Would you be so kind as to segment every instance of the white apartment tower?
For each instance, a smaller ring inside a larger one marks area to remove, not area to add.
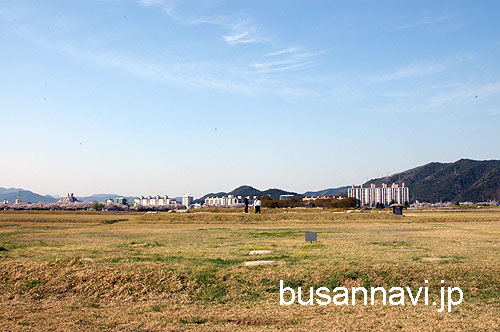
[[[75,197],[73,193],[67,193],[66,196],[60,196],[59,203],[74,203],[78,201],[76,197]]]
[[[166,195],[160,196],[161,195],[157,195],[155,196],[140,196],[140,198],[134,200],[134,205],[139,206],[166,206],[175,205],[175,200],[171,199]]]
[[[371,184],[370,187],[363,187],[363,184],[359,187],[355,187],[353,184],[351,188],[348,188],[348,197],[354,197],[360,201],[362,205],[374,206],[378,203],[381,203],[385,205],[389,205],[393,202],[397,202],[399,204],[403,204],[410,201],[409,190],[403,182],[400,187],[399,185],[394,183],[389,187],[383,182],[381,187],[376,187],[375,184]]]
[[[188,193],[182,196],[182,205],[186,206],[186,208],[190,208],[191,205],[193,201],[193,196],[190,194]]]
[[[227,196],[217,197],[207,197],[205,200],[204,205],[208,207],[225,207],[238,206],[242,204],[244,204],[244,197],[240,196],[228,195]],[[249,204],[253,204],[253,199],[251,199],[250,201],[249,199]]]

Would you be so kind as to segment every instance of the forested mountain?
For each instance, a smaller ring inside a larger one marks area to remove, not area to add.
[[[460,201],[471,201],[475,202],[486,201],[492,199],[500,200],[500,160],[495,160],[481,161],[466,159],[462,159],[452,163],[442,163],[434,162],[399,173],[377,179],[373,179],[365,183],[365,186],[374,183],[378,185],[385,183],[389,185],[392,183],[403,183],[410,188],[410,199],[428,202],[451,201],[451,202]]]
[[[330,196],[334,195],[335,196],[340,195],[344,195],[344,197],[347,193],[348,186],[342,186],[344,187],[330,188],[326,189],[317,191],[308,191],[304,193],[303,192],[303,196]]]

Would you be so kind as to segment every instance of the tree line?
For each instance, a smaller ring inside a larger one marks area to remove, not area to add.
[[[308,201],[304,201],[300,198],[296,197],[290,199],[284,200],[273,199],[268,196],[261,197],[262,206],[269,208],[279,208],[302,207],[311,207],[334,208],[345,209],[358,207],[360,202],[356,198],[352,197],[340,199],[333,198],[331,199],[320,199]]]

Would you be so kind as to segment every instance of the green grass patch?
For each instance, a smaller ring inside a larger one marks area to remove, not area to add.
[[[156,312],[161,312],[164,307],[165,306],[159,305],[155,305],[151,307],[151,311]]]
[[[30,290],[38,287],[42,285],[43,282],[40,280],[27,280],[25,284],[25,288],[26,290]]]
[[[107,219],[100,221],[100,223],[105,224],[112,224],[123,221],[127,221],[130,219]]]
[[[262,237],[273,237],[277,238],[288,237],[296,237],[301,234],[302,234],[302,232],[292,231],[279,231],[275,232],[251,232],[241,235],[243,236],[247,235],[251,237],[257,238]]]
[[[325,244],[319,243],[309,243],[304,245],[300,248],[308,250],[315,249],[325,248]]]
[[[27,243],[23,243],[11,241],[6,241],[1,244],[2,248],[3,247],[10,250],[20,249],[28,247],[28,245]]]
[[[193,290],[192,298],[196,301],[207,302],[218,302],[223,303],[226,295],[226,289],[216,277],[217,270],[213,268],[207,268],[197,271],[192,274],[192,278],[198,287]]]
[[[179,318],[179,322],[183,324],[195,324],[199,325],[207,323],[208,321],[207,319],[199,317],[195,316],[197,317],[188,316],[190,317],[183,317]]]
[[[370,242],[370,244],[374,245],[378,245],[388,247],[393,247],[397,248],[404,247],[408,247],[410,246],[408,242],[395,240],[396,241],[378,242]]]

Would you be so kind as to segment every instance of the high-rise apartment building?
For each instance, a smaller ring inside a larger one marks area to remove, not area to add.
[[[173,199],[171,199],[166,195],[161,196],[157,195],[155,196],[140,196],[140,198],[134,200],[134,205],[137,206],[165,206],[176,205],[177,202]],[[124,203],[119,203],[122,204]]]
[[[190,208],[193,201],[193,196],[190,194],[188,193],[182,196],[182,204],[187,207],[185,208]]]
[[[383,183],[381,187],[376,187],[375,184],[371,184],[370,187],[363,187],[363,184],[359,187],[355,187],[353,184],[351,188],[348,188],[348,197],[354,197],[360,201],[362,205],[375,206],[378,202],[387,205],[396,202],[400,204],[404,204],[410,201],[409,194],[409,189],[403,182],[401,185],[393,183],[389,188],[387,184]]]
[[[59,200],[59,203],[74,203],[78,201],[76,197],[75,197],[73,193],[67,193],[66,196],[61,196]]]
[[[205,199],[204,206],[209,207],[224,207],[239,206],[243,204],[244,204],[244,198],[243,196],[239,196],[227,195],[228,196],[216,197],[208,197]],[[253,204],[253,199],[249,199],[249,204]]]

